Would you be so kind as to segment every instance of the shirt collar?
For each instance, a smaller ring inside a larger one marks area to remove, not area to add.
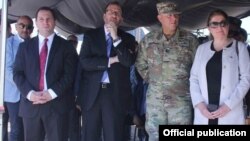
[[[171,37],[167,39],[164,34],[162,30],[162,33],[160,39],[164,41],[166,41],[170,42],[171,41],[178,40],[179,34],[179,28],[177,28],[175,34]]]
[[[25,40],[19,36],[19,34],[17,34],[18,39],[23,42]]]
[[[55,35],[55,33],[51,34],[51,35],[47,37],[48,41],[48,42],[52,43],[53,39]],[[38,36],[39,38],[39,44],[43,43],[45,38],[45,37],[39,34]]]
[[[109,33],[104,25],[105,36],[107,37]]]

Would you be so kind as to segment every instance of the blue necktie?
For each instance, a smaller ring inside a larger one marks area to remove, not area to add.
[[[107,57],[111,56],[110,55],[111,49],[113,43],[112,38],[109,32],[107,35],[106,45],[107,49]],[[104,71],[102,79],[102,82],[107,82],[104,80],[107,80],[108,76],[109,78],[107,70],[105,71]]]
[[[107,55],[109,58],[111,49],[113,43],[112,38],[109,32],[107,35],[107,41],[106,39],[107,43],[106,41],[107,51]]]

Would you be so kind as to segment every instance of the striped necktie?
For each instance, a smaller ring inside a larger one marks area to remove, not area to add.
[[[107,35],[106,45],[107,49],[107,57],[111,56],[110,55],[111,50],[112,46],[113,43],[112,38],[109,32]],[[109,78],[107,70],[105,71],[104,71],[102,79],[102,82],[106,82],[107,81],[104,81],[108,79],[109,81]]]

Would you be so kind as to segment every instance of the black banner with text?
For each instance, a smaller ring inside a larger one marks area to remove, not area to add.
[[[159,128],[159,141],[165,141],[166,139],[173,138],[181,138],[185,137],[185,140],[197,140],[214,139],[218,137],[229,139],[229,138],[240,139],[239,141],[248,140],[249,140],[250,134],[250,126],[248,125],[200,125],[160,125]]]

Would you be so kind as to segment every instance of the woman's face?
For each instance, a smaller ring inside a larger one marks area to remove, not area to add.
[[[226,19],[221,15],[214,15],[211,19],[209,23],[208,28],[214,39],[221,38],[227,38],[229,30],[229,25],[227,20],[226,22]]]

